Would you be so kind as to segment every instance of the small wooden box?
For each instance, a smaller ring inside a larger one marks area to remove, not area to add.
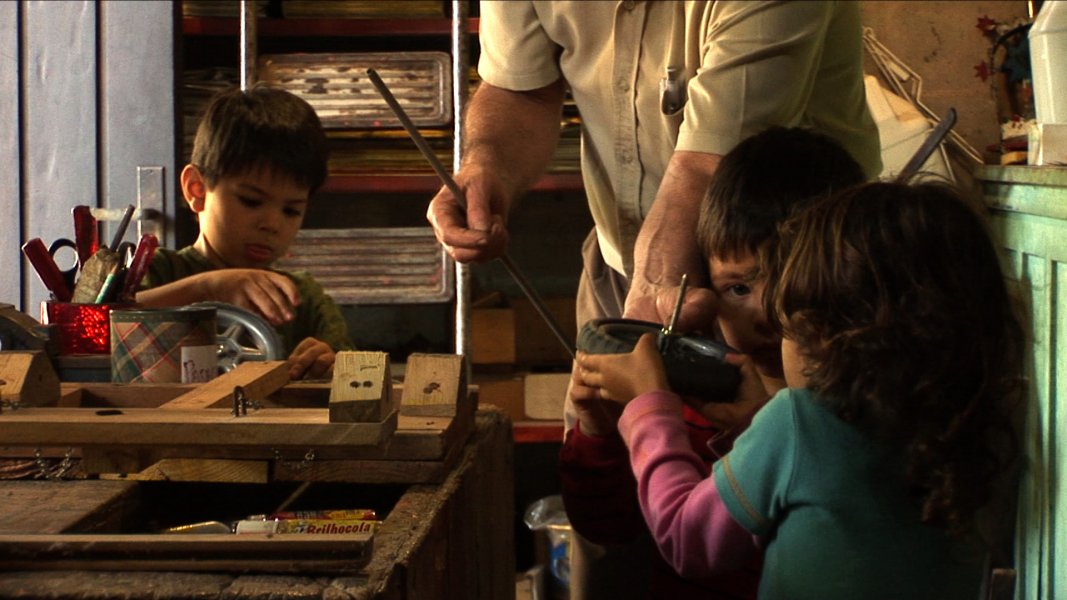
[[[472,311],[471,322],[471,347],[472,365],[496,365],[507,364],[529,366],[527,365],[570,364],[571,357],[529,301],[523,298],[510,300],[509,306],[496,308],[477,308]],[[573,340],[577,334],[574,298],[545,299],[545,303],[566,336]]]

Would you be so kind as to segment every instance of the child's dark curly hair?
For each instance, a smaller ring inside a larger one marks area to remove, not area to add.
[[[955,189],[943,184],[871,183],[821,201],[783,225],[778,249],[768,250],[761,260],[768,286],[764,298],[768,317],[784,336],[795,341],[807,362],[808,384],[844,419],[901,445],[908,484],[922,500],[922,520],[960,534],[972,528],[974,513],[991,498],[992,483],[1018,452],[1010,413],[1018,400],[1025,338],[1014,300],[1008,290],[997,251],[983,218]]]

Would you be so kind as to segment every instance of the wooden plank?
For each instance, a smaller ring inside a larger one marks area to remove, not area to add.
[[[42,351],[2,351],[0,355],[0,412],[14,407],[38,406],[57,403],[60,395],[59,380],[50,362]]]
[[[125,384],[102,382],[60,382],[60,395],[59,407],[79,407],[152,408],[162,405],[192,391],[202,384],[162,383]]]
[[[173,458],[159,460],[147,468],[138,472],[120,471],[108,471],[123,473],[123,479],[131,481],[175,481],[235,483],[269,483],[270,478],[268,461],[217,459],[191,459]]]
[[[174,410],[140,409],[30,408],[0,413],[0,437],[7,445],[98,446],[115,446],[117,442],[130,447],[217,446],[220,459],[225,448],[255,448],[263,451],[283,447],[309,448],[378,445],[396,429],[396,412],[380,423],[329,423],[326,410],[319,409],[261,409],[236,418],[226,409]]]
[[[66,531],[89,531],[101,529],[119,529],[123,524],[123,516],[128,518],[137,502],[137,484],[118,481],[79,481],[0,481],[0,496],[3,500],[0,512],[0,534],[30,533],[57,534]]]
[[[413,417],[397,415],[397,430],[380,446],[317,447],[315,453],[317,458],[331,460],[406,461],[444,461],[449,450],[464,443],[470,432],[470,421],[440,417]],[[165,458],[195,458],[204,459],[217,458],[220,454],[219,448],[195,445],[177,447],[134,447],[126,446],[86,447],[82,450],[84,470],[93,473],[136,473]],[[268,457],[262,448],[244,448],[232,447],[225,449],[226,458],[237,460],[251,460]],[[306,454],[306,449],[298,447],[280,449],[269,457],[281,461],[300,462]]]
[[[381,352],[342,351],[336,354],[334,369],[329,398],[329,418],[331,422],[371,422],[379,420],[393,408],[392,389],[388,354]]]
[[[207,534],[185,535],[145,534],[0,534],[0,561],[7,569],[60,570],[149,570],[287,572],[326,571],[342,572],[359,570],[370,559],[373,542],[373,532],[359,532],[346,534]]]
[[[409,356],[405,371],[401,408],[406,415],[445,415],[450,416],[469,411],[471,407],[467,386],[465,362],[461,355],[449,354],[432,354],[414,353]]]
[[[172,410],[204,408],[214,408],[226,406],[232,407],[235,388],[239,386],[243,389],[246,399],[250,401],[260,401],[276,391],[289,381],[287,365],[285,361],[248,361],[240,364],[233,370],[205,383],[200,384],[190,391],[160,406],[165,409]]]

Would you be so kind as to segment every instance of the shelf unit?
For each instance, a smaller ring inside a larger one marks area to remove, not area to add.
[[[453,70],[453,115],[451,136],[453,156],[458,156],[462,141],[456,133],[461,132],[468,70],[467,58],[473,56],[464,44],[479,33],[480,20],[465,14],[469,0],[452,0],[452,16],[425,18],[374,18],[344,19],[259,17],[254,19],[254,35],[251,50],[266,54],[282,52],[301,52],[305,46],[316,52],[339,48],[343,51],[378,51],[383,47],[443,50],[444,39],[450,44]],[[361,206],[374,205],[372,211],[384,210],[380,205],[391,204],[394,210],[417,212],[419,220],[426,203],[442,185],[427,163],[423,172],[400,171],[395,173],[332,173],[318,193],[332,200],[344,199],[331,209],[336,212],[349,210],[349,198]],[[205,64],[203,58],[224,45],[235,43],[247,26],[237,17],[214,17],[186,16],[181,18],[180,30],[185,43],[202,44],[202,48],[193,48],[194,63]],[[455,352],[469,355],[470,293],[470,270],[463,265],[455,269],[454,336]],[[544,174],[529,192],[548,198],[567,198],[584,193],[581,173],[568,171]],[[562,422],[530,422],[516,422],[515,436],[516,442],[553,442],[561,439]],[[492,266],[475,267],[480,277],[491,283],[501,277]],[[544,267],[544,259],[539,256],[520,257],[523,266]],[[515,239],[515,250],[529,252],[531,236],[523,240]],[[573,219],[573,211],[584,211],[583,202],[565,211],[564,219]],[[560,279],[554,272],[544,284],[558,288]],[[544,212],[527,207],[539,216]],[[553,205],[562,206],[558,200]]]
[[[421,37],[449,35],[452,27],[451,18],[313,19],[258,18],[256,24],[256,35],[260,38],[296,38],[361,37],[365,38],[398,36]],[[330,176],[321,191],[328,194],[349,193],[434,193],[440,186],[440,181],[427,166],[425,174],[334,174]],[[234,17],[188,17],[181,18],[181,33],[188,38],[209,37],[237,38],[241,31],[240,19]],[[582,192],[583,186],[580,173],[547,173],[531,188],[530,192]],[[477,35],[479,28],[479,18],[467,18],[467,33]]]

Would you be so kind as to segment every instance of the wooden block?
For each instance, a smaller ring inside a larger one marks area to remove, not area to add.
[[[516,362],[515,318],[514,311],[509,308],[489,308],[485,309],[476,309],[471,312],[471,358],[473,364],[512,364]]]
[[[475,375],[478,402],[479,406],[491,405],[500,408],[509,415],[513,422],[525,420],[524,379],[521,374],[507,373],[509,374]]]
[[[329,399],[329,422],[378,422],[392,409],[392,387],[388,354],[380,352],[341,351],[336,356]]]
[[[248,361],[240,364],[230,372],[223,374],[160,406],[165,409],[187,409],[232,407],[235,388],[239,386],[243,389],[246,399],[250,401],[261,401],[289,382],[288,369],[286,361]]]
[[[428,354],[414,353],[409,356],[405,371],[401,408],[406,415],[452,416],[472,408],[468,398],[465,364],[462,355],[446,354]]]
[[[60,397],[60,386],[58,377],[46,355],[41,351],[2,351],[0,355],[0,405],[0,411],[9,409],[12,405],[25,407],[34,406],[56,405]]]
[[[559,364],[571,365],[571,356],[556,337],[530,302],[523,297],[512,301],[515,314],[515,321],[518,331],[515,336],[516,350],[516,360],[517,364],[536,365]],[[543,301],[566,337],[573,343],[577,335],[575,308],[575,300],[571,298],[550,298]]]
[[[525,376],[524,384],[525,414],[532,419],[544,419],[555,420],[562,419],[564,412],[564,401],[570,378],[570,373],[530,373]]]
[[[531,365],[566,364],[571,360],[568,352],[557,339],[537,311],[526,298],[511,299],[511,306],[506,308],[494,308],[474,309],[471,314],[471,361],[475,365],[506,364]],[[573,341],[577,334],[574,299],[570,298],[545,299],[545,304],[566,336]]]

